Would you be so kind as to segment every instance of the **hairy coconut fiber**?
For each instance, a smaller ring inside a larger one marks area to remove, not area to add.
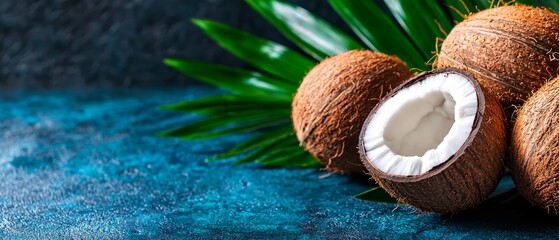
[[[376,52],[356,50],[337,55],[324,60],[312,69],[303,80],[293,100],[292,107],[292,116],[295,132],[302,146],[326,166],[327,170],[346,174],[358,172],[362,173],[366,170],[360,161],[357,148],[359,132],[364,121],[368,114],[381,98],[393,88],[413,75],[405,64],[399,58]]]
[[[546,84],[530,98],[521,109],[517,115],[517,119],[513,128],[511,139],[511,159],[509,164],[513,179],[517,186],[518,192],[533,204],[542,208],[546,209],[549,213],[558,214],[559,204],[559,91],[559,77]]]
[[[509,118],[514,112],[527,98],[547,81],[557,76],[559,69],[559,15],[547,9],[516,5],[495,8],[482,11],[471,16],[453,28],[445,40],[440,50],[437,62],[437,67],[454,67],[468,71],[486,88],[499,99]]]
[[[359,146],[362,160],[373,179],[398,201],[406,203],[423,211],[429,211],[443,213],[452,213],[459,212],[477,205],[487,198],[496,187],[501,178],[504,166],[503,161],[505,150],[507,130],[503,111],[497,99],[482,90],[479,84],[472,76],[465,72],[457,69],[447,68],[421,74],[411,79],[407,82],[393,90],[371,113],[367,119],[362,131]],[[475,89],[477,97],[477,112],[470,134],[465,142],[451,158],[423,174],[411,176],[391,175],[383,172],[376,168],[368,159],[363,139],[366,127],[379,106],[391,96],[395,95],[398,91],[423,80],[433,74],[457,73],[467,77]]]

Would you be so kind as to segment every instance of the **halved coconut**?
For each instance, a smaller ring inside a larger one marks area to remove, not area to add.
[[[502,175],[506,138],[506,124],[503,111],[495,97],[486,94],[472,76],[465,72],[454,68],[446,68],[418,75],[392,91],[370,113],[361,131],[359,146],[361,159],[373,178],[389,193],[400,201],[411,205],[421,210],[448,213],[458,212],[477,205],[482,201],[494,190]]]

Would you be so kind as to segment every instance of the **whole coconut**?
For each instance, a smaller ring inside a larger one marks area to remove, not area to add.
[[[545,209],[551,213],[558,214],[559,204],[559,91],[559,77],[546,84],[539,90],[526,102],[518,113],[511,137],[511,159],[509,165],[513,179],[517,186],[519,193],[534,205]]]
[[[305,149],[325,165],[327,170],[344,174],[355,173],[362,173],[366,170],[360,160],[357,149],[359,132],[368,114],[383,96],[389,92],[392,88],[402,83],[412,75],[406,64],[396,57],[386,55],[381,53],[361,50],[356,50],[336,55],[326,59],[313,68],[306,76],[297,91],[292,104],[292,119],[297,138]]]
[[[555,77],[559,72],[559,15],[544,8],[538,8],[520,5],[493,8],[474,14],[455,26],[444,41],[437,60],[437,67],[453,67],[468,71],[477,79],[483,87],[488,89],[490,93],[498,97],[508,116],[511,117],[516,108],[520,106],[531,94],[538,89],[547,81]]]

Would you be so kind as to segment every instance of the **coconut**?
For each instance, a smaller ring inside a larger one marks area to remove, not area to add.
[[[529,99],[518,112],[511,136],[511,158],[509,165],[513,179],[520,194],[534,205],[546,209],[549,213],[558,214],[559,202],[559,151],[559,107],[559,77],[546,84],[531,97]]]
[[[440,68],[445,67],[454,67],[468,71],[486,88],[499,99],[508,116],[511,117],[515,110],[535,91],[541,87],[544,83],[557,75],[559,71],[559,15],[544,8],[538,8],[521,5],[499,7],[482,11],[472,15],[454,27],[442,44],[436,65]]]
[[[446,68],[420,74],[396,88],[383,99],[371,112],[362,128],[359,144],[359,149],[362,161],[375,181],[400,202],[404,202],[421,210],[443,213],[455,213],[476,206],[485,199],[496,187],[502,175],[506,140],[506,123],[503,111],[497,99],[483,90],[475,79],[464,71],[452,68]]]
[[[310,153],[326,166],[327,170],[346,174],[358,172],[362,174],[365,170],[359,159],[357,148],[360,128],[368,114],[381,98],[392,89],[392,86],[397,86],[413,75],[401,59],[376,52],[356,50],[336,55],[326,59],[312,69],[303,80],[294,97],[292,105],[292,117],[294,129],[301,144]]]

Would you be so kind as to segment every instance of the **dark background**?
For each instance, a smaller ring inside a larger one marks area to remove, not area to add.
[[[243,0],[43,0],[1,0],[0,5],[0,48],[1,60],[0,86],[5,89],[69,88],[74,89],[94,87],[149,87],[165,85],[188,85],[196,82],[164,66],[161,61],[163,57],[178,57],[196,59],[234,66],[248,67],[216,44],[190,22],[190,18],[205,18],[214,19],[294,48],[285,38],[253,10]],[[325,1],[311,1],[297,0],[292,2],[309,10],[349,33],[349,29]]]

